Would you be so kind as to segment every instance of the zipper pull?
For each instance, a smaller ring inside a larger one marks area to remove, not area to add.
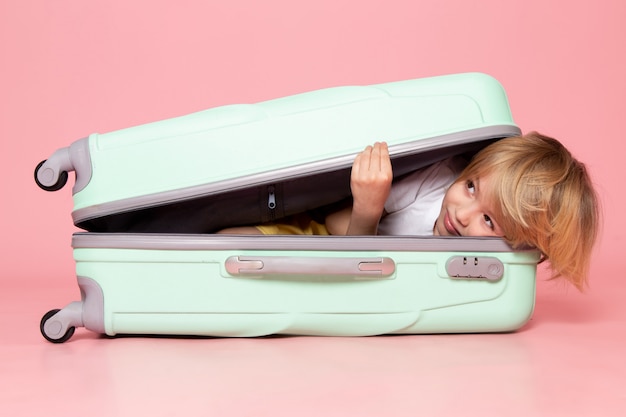
[[[269,186],[271,187],[268,187],[268,208],[272,210],[276,208],[275,188],[273,186]]]

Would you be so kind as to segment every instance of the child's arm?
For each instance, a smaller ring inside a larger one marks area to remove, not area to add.
[[[373,146],[369,146],[356,157],[352,167],[351,180],[351,187],[353,198],[353,203],[352,207],[330,214],[326,219],[326,226],[331,234],[346,235],[376,235],[378,226],[384,211],[384,205],[389,195],[393,177],[391,164],[387,144],[377,142]]]

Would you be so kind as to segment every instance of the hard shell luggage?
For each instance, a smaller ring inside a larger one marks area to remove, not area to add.
[[[388,333],[498,332],[518,329],[531,317],[534,304],[536,263],[538,258],[536,251],[513,251],[500,239],[458,238],[299,236],[249,236],[79,233],[73,236],[74,255],[82,300],[70,304],[60,311],[53,310],[42,319],[41,331],[50,341],[66,341],[78,326],[105,334],[159,334],[221,336],[259,336],[272,334],[361,336]]]
[[[263,222],[349,198],[349,169],[356,153],[377,139],[389,143],[395,177],[455,154],[470,155],[495,140],[521,133],[512,119],[504,91],[496,80],[483,74],[461,74],[362,87],[331,88],[251,105],[228,106],[110,133],[92,135],[58,151],[36,168],[35,179],[43,189],[56,190],[64,186],[69,171],[75,171],[73,220],[88,232],[76,233],[72,241],[81,300],[43,316],[40,330],[47,340],[63,343],[80,326],[104,334],[166,334],[212,336],[257,336],[277,333],[307,335],[370,335],[391,333],[493,332],[517,330],[531,317],[534,301],[537,250],[513,250],[498,238],[391,236],[229,236],[210,234],[222,227]]]
[[[103,134],[93,134],[57,151],[36,169],[36,180],[44,189],[55,190],[63,187],[69,171],[75,171],[73,219],[76,225],[88,231],[105,232],[205,233],[232,225],[265,222],[349,197],[349,172],[355,154],[376,140],[384,140],[389,144],[395,176],[399,176],[452,155],[474,151],[495,139],[520,134],[519,128],[513,122],[504,90],[496,80],[483,74],[458,74],[362,87],[337,87],[249,105],[234,105],[215,108],[189,115]]]

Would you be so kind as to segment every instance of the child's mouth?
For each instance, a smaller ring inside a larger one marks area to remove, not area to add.
[[[461,235],[456,228],[455,228],[450,219],[449,213],[446,213],[445,217],[444,218],[444,226],[446,230],[450,233],[450,235],[456,236],[460,236]]]

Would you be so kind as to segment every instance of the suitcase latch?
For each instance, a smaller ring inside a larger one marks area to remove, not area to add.
[[[502,278],[504,271],[504,266],[500,260],[494,257],[478,256],[454,256],[449,259],[446,264],[446,271],[451,278],[456,279],[483,279],[491,281],[498,281]]]

